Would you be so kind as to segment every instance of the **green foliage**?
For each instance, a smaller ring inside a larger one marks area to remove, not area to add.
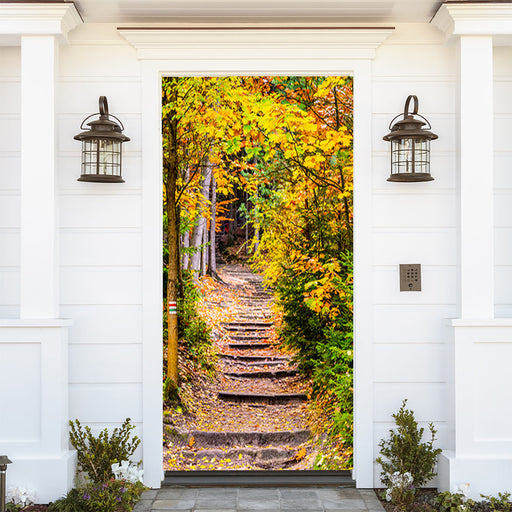
[[[333,273],[329,270],[333,260],[330,259],[323,263],[317,261],[313,264],[303,265],[301,271],[297,266],[284,270],[276,285],[276,292],[283,311],[283,326],[280,332],[284,344],[296,352],[296,359],[302,372],[311,378],[312,386],[312,405],[315,428],[318,434],[327,434],[327,439],[324,443],[315,464],[316,469],[344,469],[352,466],[353,422],[353,339],[352,306],[352,254],[348,250],[335,267],[337,271]],[[311,297],[312,282],[317,290],[322,286],[317,284],[328,274],[331,288],[328,297],[320,297],[322,308],[317,308],[314,303],[316,296],[309,302],[306,297]]]
[[[407,506],[407,512],[434,512],[434,508],[428,503],[421,503],[413,502]]]
[[[178,334],[181,345],[184,350],[182,352],[186,359],[196,368],[202,369],[208,373],[214,373],[216,357],[211,337],[211,330],[205,321],[198,312],[198,303],[201,297],[200,293],[189,275],[184,275],[184,297],[178,300]]]
[[[115,428],[110,436],[107,429],[102,430],[97,438],[93,435],[89,426],[82,427],[78,419],[75,422],[69,421],[70,431],[70,442],[77,451],[78,469],[85,473],[90,481],[96,484],[102,484],[113,477],[111,466],[113,463],[125,460],[128,461],[130,456],[133,454],[140,443],[140,439],[135,435],[131,440],[131,432],[135,427],[130,422],[130,417],[123,422],[121,428]]]
[[[90,483],[78,488],[73,489],[64,497],[51,504],[49,508],[49,512],[128,512],[132,510],[134,505],[139,499],[146,486],[139,482],[134,484],[123,480],[117,480],[111,479],[101,484],[97,483]]]
[[[442,493],[441,493],[435,498],[434,502],[437,509],[441,512],[463,512],[468,510],[474,505],[475,501],[466,498],[463,493],[452,493],[447,491]]]
[[[176,385],[171,379],[167,377],[163,383],[163,400],[167,402],[174,402],[179,400],[179,389]]]
[[[8,502],[5,504],[5,508],[6,512],[21,512],[28,509],[31,505],[31,504],[28,505],[16,504],[12,502]]]
[[[483,504],[488,504],[488,508],[493,512],[508,512],[512,510],[512,504],[510,500],[511,493],[507,492],[503,493],[499,492],[498,497],[483,495],[480,496],[486,500]]]
[[[441,453],[441,449],[433,449],[436,431],[432,423],[428,424],[432,439],[425,443],[421,443],[424,429],[419,428],[412,411],[406,409],[407,400],[405,398],[398,412],[393,415],[397,429],[389,431],[391,437],[387,440],[381,440],[379,444],[381,455],[375,460],[382,466],[381,479],[387,488],[391,486],[390,476],[396,472],[403,474],[408,472],[412,475],[414,484],[417,488],[424,485],[436,475],[434,469],[436,464],[437,456]]]

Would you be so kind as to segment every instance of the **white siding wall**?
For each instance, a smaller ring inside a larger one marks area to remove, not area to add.
[[[444,448],[452,448],[451,403],[449,380],[451,359],[445,319],[455,317],[457,297],[456,246],[456,156],[455,148],[456,70],[455,47],[444,46],[440,32],[429,26],[401,26],[379,49],[374,63],[373,110],[373,202],[374,346],[374,429],[375,458],[379,453],[378,441],[388,437],[388,431],[393,425],[391,414],[397,411],[404,397],[423,427],[432,420],[438,430],[439,445]],[[410,93],[418,96],[420,114],[428,119],[439,139],[431,142],[431,171],[434,181],[421,183],[391,183],[386,181],[390,173],[390,144],[382,140],[393,117],[403,111],[406,98]],[[422,270],[422,292],[399,292],[399,263],[420,263]],[[376,483],[380,472],[380,466],[375,465]]]
[[[494,162],[495,197],[495,316],[499,318],[512,318],[512,171],[512,146],[511,142],[512,126],[512,47],[494,47],[494,109],[495,113],[494,134],[495,145]],[[475,112],[476,128],[478,125],[478,110],[476,107]],[[481,178],[485,180],[485,173],[491,170],[484,170]]]
[[[433,26],[402,26],[378,51],[373,66],[373,133],[372,161],[373,246],[360,249],[373,251],[374,455],[378,456],[378,443],[392,425],[391,414],[396,411],[404,397],[422,424],[435,421],[441,448],[453,449],[452,357],[445,319],[457,317],[456,180],[456,47],[444,44],[441,35]],[[141,434],[142,410],[142,243],[141,67],[134,50],[116,31],[115,25],[86,25],[71,32],[69,45],[60,47],[57,108],[57,169],[61,280],[61,317],[75,320],[70,330],[69,370],[70,416],[98,428],[119,424],[130,416]],[[19,191],[20,153],[19,48],[0,47],[0,318],[16,318],[19,313]],[[495,51],[496,315],[512,316],[512,196],[510,135],[512,126],[512,50],[498,47]],[[73,139],[86,115],[97,111],[99,95],[107,95],[111,112],[122,120],[131,141],[125,144],[123,174],[127,183],[106,185],[76,182],[80,172],[80,144]],[[429,119],[439,139],[432,142],[431,172],[436,181],[416,184],[389,183],[389,144],[382,140],[391,119],[400,112],[409,93],[419,96],[419,112]],[[403,263],[422,263],[422,292],[399,292],[398,264]],[[475,105],[475,129],[478,129],[478,105]],[[380,469],[375,465],[376,484]]]
[[[13,47],[0,47],[0,318],[17,318],[19,314],[19,284],[20,280],[19,271],[20,260],[19,241],[20,215],[20,110],[20,49]]]
[[[106,426],[118,425],[127,417],[131,418],[140,437],[142,417],[142,290],[141,133],[140,66],[133,49],[120,38],[113,25],[88,25],[77,28],[70,36],[70,44],[60,48],[60,69],[58,81],[57,120],[57,159],[60,242],[61,317],[74,319],[74,323],[70,330],[69,369],[70,419],[76,418],[98,430]],[[121,120],[131,141],[124,144],[123,169],[124,184],[104,184],[76,182],[80,172],[80,143],[72,138],[80,129],[81,121],[88,115],[98,111],[99,95],[107,96],[110,112]]]

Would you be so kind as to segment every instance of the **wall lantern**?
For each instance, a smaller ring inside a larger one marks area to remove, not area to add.
[[[403,114],[398,114],[389,124],[390,132],[382,138],[391,142],[391,174],[387,181],[394,182],[411,182],[430,181],[434,179],[430,173],[430,141],[439,137],[430,131],[431,126],[428,120],[418,114],[418,98],[414,95],[409,95],[405,104],[403,118],[395,123],[393,122]],[[414,103],[413,112],[409,112],[409,107],[412,99]],[[423,127],[427,124],[428,128]]]
[[[99,113],[88,116],[82,123],[80,129],[86,130],[74,136],[74,139],[82,141],[82,152],[81,175],[78,181],[95,182],[124,183],[121,173],[121,167],[122,143],[131,139],[123,134],[124,126],[118,118],[109,114],[107,98],[100,95],[99,102]],[[87,123],[88,130],[84,125],[87,120],[99,114],[99,119]]]

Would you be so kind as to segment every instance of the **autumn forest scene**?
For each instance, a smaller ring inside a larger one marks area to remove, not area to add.
[[[352,468],[353,404],[353,346],[352,167],[353,85],[351,77],[164,77],[162,83],[163,181],[163,221],[164,445],[164,470],[335,470]]]

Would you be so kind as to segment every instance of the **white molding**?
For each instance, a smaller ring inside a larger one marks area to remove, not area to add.
[[[73,325],[73,320],[69,319],[26,319],[0,319],[0,328],[5,327],[36,328],[36,329],[41,328],[69,327]]]
[[[292,29],[272,28],[228,29],[224,28],[212,29],[199,29],[155,28],[147,27],[139,28],[119,27],[118,31],[137,51],[138,59],[157,59],[196,58],[206,52],[210,54],[220,51],[228,58],[247,58],[247,50],[258,53],[262,57],[278,58],[282,55],[274,53],[305,49],[321,53],[322,57],[345,58],[360,58],[373,59],[377,48],[391,35],[394,29],[389,27],[363,28],[348,27],[344,28],[296,28]]]
[[[443,3],[431,21],[431,23],[445,33],[447,37],[455,35],[512,35],[512,2],[508,3],[466,3]]]
[[[285,59],[277,59],[266,56],[256,58],[257,52],[244,61],[226,58],[227,49],[217,53],[216,59],[195,60],[185,63],[181,60],[146,60],[142,62],[143,76],[142,106],[143,116],[143,169],[143,353],[143,455],[146,485],[158,487],[162,469],[161,436],[161,403],[158,399],[162,392],[162,369],[161,308],[162,284],[160,267],[162,259],[161,196],[162,165],[161,156],[161,101],[160,82],[162,76],[203,76],[213,70],[216,76],[227,76],[240,74],[257,75],[281,75],[290,73],[289,62]],[[354,347],[356,372],[354,390],[355,461],[353,474],[359,488],[374,487],[373,381],[372,348],[373,338],[373,290],[371,253],[365,249],[372,244],[371,220],[372,216],[372,158],[368,149],[373,145],[371,106],[372,70],[371,61],[367,59],[326,59],[320,49],[314,49],[316,59],[309,55],[304,58],[302,50],[298,45],[293,51],[295,55],[294,67],[303,75],[319,74],[336,76],[350,75],[354,76],[354,179],[355,183],[354,208],[355,297],[354,312]]]
[[[73,3],[0,3],[0,35],[59,35],[66,38],[68,33],[79,25],[83,23],[81,18]]]
[[[448,325],[455,327],[512,327],[512,318],[499,318],[491,319],[487,318],[479,319],[470,319],[458,318],[454,319],[448,320]]]

